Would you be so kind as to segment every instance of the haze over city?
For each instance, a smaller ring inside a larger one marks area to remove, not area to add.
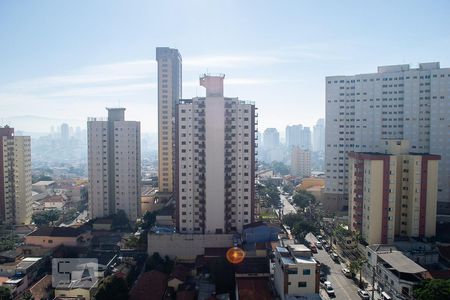
[[[300,123],[311,126],[324,115],[324,76],[376,72],[376,66],[403,63],[416,63],[439,60],[443,66],[450,64],[447,12],[449,8],[448,1],[402,1],[375,3],[355,1],[335,2],[285,1],[272,5],[255,1],[43,1],[24,2],[4,1],[0,2],[0,104],[0,120],[26,132],[49,132],[49,124],[58,125],[66,120],[72,126],[84,126],[88,116],[104,116],[104,107],[126,106],[128,119],[142,121],[142,132],[157,132],[157,103],[155,46],[166,45],[183,50],[183,97],[188,98],[205,93],[198,85],[198,78],[202,73],[225,74],[226,95],[256,101],[259,111],[259,127],[263,130],[268,127],[276,127],[283,132],[286,125]],[[24,122],[23,116],[33,116],[51,119],[38,122]]]

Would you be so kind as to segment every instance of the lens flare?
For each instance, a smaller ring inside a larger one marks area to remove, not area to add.
[[[245,251],[244,251],[238,247],[233,247],[228,250],[226,254],[226,257],[229,262],[233,264],[238,264],[242,262],[244,260],[245,256]]]

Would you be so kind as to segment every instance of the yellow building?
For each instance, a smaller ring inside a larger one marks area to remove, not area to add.
[[[431,237],[435,235],[436,225],[438,161],[441,156],[429,154],[418,154],[408,153],[409,143],[403,140],[384,140],[384,153],[373,153],[353,152],[349,153],[349,214],[352,230],[360,232],[367,243],[371,244],[380,243],[392,243],[397,236],[414,237]]]

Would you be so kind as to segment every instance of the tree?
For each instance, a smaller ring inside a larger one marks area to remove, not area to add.
[[[97,292],[95,295],[95,300],[128,300],[128,287],[126,282],[123,278],[112,275],[105,278],[100,284]]]
[[[282,175],[288,175],[289,173],[289,169],[284,163],[276,161],[273,161],[271,167],[276,173],[278,173]]]
[[[310,203],[314,203],[315,202],[315,198],[311,193],[304,191],[301,190],[301,191],[295,193],[293,197],[293,202],[294,202],[296,206],[303,208],[307,207]]]
[[[52,209],[53,210],[48,210],[36,213],[32,216],[32,220],[35,224],[37,226],[48,226],[49,224],[53,225],[53,223],[59,219],[60,215],[59,211]]]
[[[294,189],[294,185],[290,182],[287,182],[284,186],[283,184],[282,190],[283,188],[283,192],[288,193],[292,193]]]
[[[414,288],[413,292],[414,296],[417,300],[431,300],[446,299],[450,299],[450,280],[436,279],[428,279],[421,282],[418,286]]]
[[[0,299],[3,300],[11,300],[13,299],[11,293],[10,289],[9,288],[4,286],[0,286]]]
[[[148,211],[144,214],[143,219],[142,229],[147,230],[154,226],[154,225],[156,221],[157,211],[151,212]]]
[[[353,260],[351,261],[349,267],[350,272],[352,273],[352,277],[356,276],[354,275],[358,273],[359,273],[359,284],[361,288],[362,282],[362,269],[365,263],[367,262],[366,259],[360,258],[361,259]]]
[[[31,292],[29,291],[31,290],[27,290],[22,296],[22,300],[34,300],[34,298]]]
[[[124,210],[118,210],[116,214],[112,216],[112,228],[117,229],[129,229],[130,225],[129,220]]]
[[[298,214],[289,214],[284,216],[283,219],[283,223],[291,227],[291,231],[300,242],[302,242],[307,234],[311,232],[315,233],[318,229],[315,223],[309,221],[300,213],[296,213]]]

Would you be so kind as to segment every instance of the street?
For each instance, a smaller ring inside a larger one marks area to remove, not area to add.
[[[316,260],[320,262],[322,266],[322,270],[324,270],[327,275],[327,280],[330,281],[334,289],[336,297],[333,299],[352,299],[356,300],[361,299],[357,293],[358,288],[352,280],[344,276],[342,269],[344,266],[339,263],[334,262],[326,251],[322,249],[318,249],[318,253],[314,254],[313,255]],[[317,240],[313,234],[309,233],[305,238],[309,242],[316,242]],[[324,300],[329,298],[325,291],[321,289],[320,293]]]
[[[295,207],[291,204],[289,202],[286,196],[282,194],[280,194],[280,200],[282,204],[283,208],[283,215],[285,215],[291,213],[296,213],[296,211]]]

